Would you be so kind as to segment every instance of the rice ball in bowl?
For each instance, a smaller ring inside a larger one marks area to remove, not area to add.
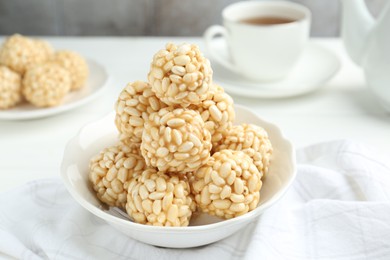
[[[186,107],[192,104],[200,104],[201,101],[206,99],[208,91],[211,89],[212,77],[212,71],[209,60],[205,58],[196,45],[184,43],[178,46],[172,43],[167,43],[166,48],[157,52],[153,58],[148,76],[148,80],[157,96],[166,104],[174,106],[178,105]]]
[[[211,144],[211,133],[205,128],[205,124],[200,115],[197,111],[180,108],[166,107],[157,112],[153,113],[149,116],[149,120],[145,123],[142,136],[141,151],[146,161],[147,165],[158,168],[161,171],[169,171],[175,173],[182,174],[196,170],[200,168],[202,164],[206,163],[210,156]]]

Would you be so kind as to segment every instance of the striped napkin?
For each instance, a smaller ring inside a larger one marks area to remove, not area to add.
[[[0,257],[23,259],[202,259],[390,259],[390,167],[387,161],[360,144],[349,141],[335,141],[311,146],[298,151],[298,172],[297,179],[282,200],[241,231],[219,242],[206,246],[190,249],[167,249],[147,245],[127,237],[79,206],[68,193],[59,179],[48,179],[34,181],[8,192],[0,194]]]

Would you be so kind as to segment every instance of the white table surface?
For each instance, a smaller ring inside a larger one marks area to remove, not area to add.
[[[113,106],[118,94],[128,81],[145,80],[153,54],[164,46],[167,41],[197,43],[204,51],[204,44],[202,38],[155,38],[135,37],[127,38],[95,37],[79,38],[45,38],[59,49],[72,49],[105,65],[111,77],[110,88],[101,96],[92,102],[82,107],[63,114],[41,119],[24,121],[0,121],[0,193],[34,179],[59,176],[59,169],[65,145],[70,138],[75,135],[82,126],[103,116],[113,110]],[[346,138],[364,143],[385,154],[390,156],[390,116],[378,104],[365,85],[363,72],[349,60],[339,39],[313,39],[319,44],[334,51],[340,59],[342,64],[341,69],[334,78],[317,91],[309,94],[293,98],[274,100],[251,99],[233,96],[235,103],[248,106],[262,117],[280,126],[284,133],[294,143],[297,148],[323,141]]]

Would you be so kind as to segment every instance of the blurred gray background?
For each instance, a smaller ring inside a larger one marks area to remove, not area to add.
[[[221,11],[225,6],[238,1],[230,0],[95,0],[0,0],[0,35],[6,35],[17,33],[28,35],[54,35],[77,36],[191,36],[200,36],[208,26],[221,22]],[[330,37],[339,35],[340,13],[340,4],[338,0],[293,0],[307,6],[313,12],[312,36]],[[367,0],[366,3],[373,14],[378,15],[386,0]]]

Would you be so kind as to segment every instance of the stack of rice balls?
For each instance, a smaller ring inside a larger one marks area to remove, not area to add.
[[[84,86],[88,76],[88,66],[84,58],[75,52],[63,50],[55,52],[48,42],[16,34],[7,38],[0,48],[0,109],[8,109],[13,107],[25,100],[37,107],[50,107],[60,105],[64,97],[71,91],[80,89]]]
[[[89,178],[99,199],[110,206],[119,207],[126,210],[131,219],[138,223],[157,226],[188,226],[193,212],[198,211],[226,219],[233,218],[244,214],[256,208],[259,202],[262,179],[267,173],[272,153],[272,147],[266,131],[261,127],[249,124],[233,125],[235,115],[232,98],[222,88],[212,82],[212,70],[209,61],[205,58],[196,45],[188,44],[176,45],[169,43],[154,55],[148,76],[148,82],[138,81],[128,84],[121,92],[115,105],[116,114],[115,123],[119,131],[118,144],[107,148],[91,159],[89,167]]]

